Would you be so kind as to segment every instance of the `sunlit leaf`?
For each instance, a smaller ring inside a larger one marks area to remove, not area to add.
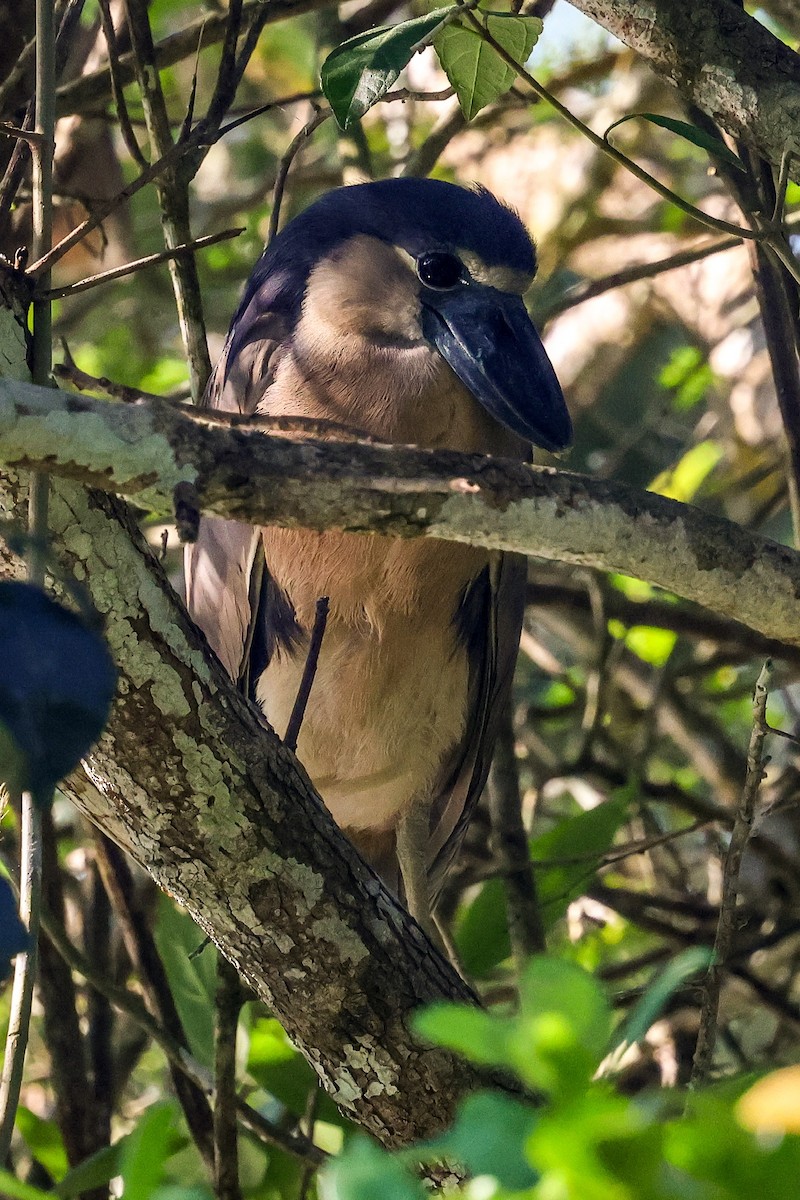
[[[349,1142],[342,1153],[327,1166],[320,1176],[320,1194],[323,1200],[385,1200],[424,1200],[427,1193],[421,1184],[401,1162],[374,1143],[358,1135]]]
[[[613,122],[605,131],[604,138],[607,139],[612,130],[630,120],[640,118],[674,133],[707,152],[713,157],[723,160],[731,166],[744,173],[746,169],[740,158],[720,139],[708,133],[700,127],[681,120],[648,112],[639,112],[626,115]]]
[[[365,114],[395,83],[400,73],[407,65],[421,40],[431,33],[456,7],[451,5],[402,23],[370,30],[345,41],[326,58],[321,69],[321,86],[341,128],[346,129]]]
[[[653,626],[635,626],[627,630],[624,636],[626,645],[637,657],[655,667],[661,667],[668,661],[677,640],[677,636],[673,631]]]
[[[659,474],[650,486],[649,490],[667,497],[685,502],[693,500],[701,486],[722,458],[724,451],[720,443],[712,440],[705,440],[690,448],[675,466]]]
[[[744,1127],[758,1134],[781,1133],[800,1134],[800,1065],[794,1065],[774,1071],[757,1082],[740,1098],[736,1107],[736,1116]]]
[[[456,92],[465,117],[470,121],[487,105],[495,101],[513,86],[517,73],[471,26],[459,23],[450,23],[439,32],[434,40],[434,46],[443,68]],[[487,30],[495,41],[517,62],[524,66],[542,30],[542,20],[535,17],[521,17],[509,14],[492,14],[484,18]]]

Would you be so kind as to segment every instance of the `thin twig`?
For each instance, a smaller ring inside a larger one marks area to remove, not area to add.
[[[173,147],[172,133],[156,60],[146,0],[124,0],[143,108],[153,153],[164,157]],[[170,260],[170,270],[182,339],[188,360],[191,391],[194,402],[199,404],[211,371],[197,268],[193,255],[183,255]],[[197,166],[189,159],[184,159],[160,177],[157,185],[162,225],[167,248],[171,249],[192,241],[189,209],[188,184]]]
[[[214,1178],[215,1200],[242,1200],[239,1176],[236,1093],[236,1040],[239,1016],[242,1005],[243,993],[238,974],[232,965],[220,954],[217,965],[217,988],[215,1000],[215,1057],[214,1062],[215,1092],[213,1112],[214,1132]]]
[[[617,288],[658,276],[669,271],[689,265],[742,244],[742,239],[736,235],[704,243],[700,246],[681,251],[651,263],[638,263],[597,279],[582,281],[573,286],[556,302],[545,309],[540,317],[545,322],[587,301]]]
[[[106,43],[112,95],[117,114],[120,131],[124,142],[133,160],[141,167],[147,167],[147,162],[136,137],[130,118],[124,95],[124,86],[120,76],[116,34],[108,0],[98,0],[101,22]]]
[[[175,1042],[188,1050],[188,1042],[169,984],[164,966],[146,917],[136,899],[131,872],[121,850],[101,833],[95,837],[95,851],[97,866],[120,928],[128,955],[135,968],[149,1009]],[[204,1091],[188,1080],[171,1062],[171,1071],[176,1094],[183,1110],[191,1136],[208,1167],[213,1170],[214,1159],[212,1115]]]
[[[211,130],[206,121],[200,121],[185,139],[177,142],[118,193],[106,201],[96,201],[92,212],[77,226],[49,251],[29,265],[28,274],[37,280],[107,218],[117,208],[178,164],[181,159],[201,149],[206,150],[228,133],[265,112],[307,100],[319,93],[296,93],[253,109],[216,130]]]
[[[737,899],[739,874],[743,855],[751,834],[758,791],[765,772],[764,742],[768,732],[766,709],[772,674],[772,660],[766,660],[756,682],[753,703],[753,724],[748,748],[746,776],[732,831],[724,867],[721,899],[714,946],[714,956],[705,978],[698,1036],[693,1062],[690,1087],[697,1088],[707,1079],[711,1067],[718,1024],[719,1006],[723,977],[727,970],[737,924]]]
[[[36,294],[39,299],[53,300],[67,298],[100,285],[139,271],[147,267],[169,261],[182,254],[193,253],[198,250],[239,236],[245,231],[243,226],[198,238],[193,241],[164,250],[107,270],[65,286],[44,291],[37,290]]]
[[[42,914],[42,927],[57,950],[76,972],[149,1035],[164,1053],[170,1063],[207,1096],[213,1096],[212,1081],[208,1070],[148,1012],[141,998],[131,990],[116,983],[98,969],[74,946],[57,920],[44,910]],[[310,1159],[319,1165],[327,1159],[326,1153],[303,1138],[298,1137],[272,1124],[258,1112],[241,1099],[237,1099],[237,1111],[241,1124],[267,1145],[274,1146],[301,1160]]]
[[[20,917],[28,932],[29,948],[16,959],[5,1054],[0,1083],[0,1163],[6,1162],[20,1093],[29,1030],[35,979],[42,889],[42,806],[52,802],[52,789],[46,794],[25,790],[21,799]],[[51,0],[36,0],[36,75],[34,105],[36,133],[40,136],[33,150],[33,237],[35,252],[41,254],[48,248],[52,237],[52,173],[55,114],[55,26]],[[29,481],[27,574],[30,582],[40,587],[44,585],[49,503],[49,476],[33,471]],[[33,300],[32,382],[45,385],[50,381],[52,330],[49,302]]]
[[[332,115],[330,109],[323,109],[315,112],[313,116],[293,139],[280,161],[273,190],[272,209],[267,240],[267,244],[271,243],[278,231],[282,201],[288,176],[293,160],[318,127]]]
[[[230,0],[223,47],[220,60],[214,94],[208,107],[208,119],[211,124],[219,125],[227,109],[233,101],[238,83],[237,72],[237,46],[242,23],[242,0]],[[201,29],[198,46],[205,30]]]
[[[0,111],[3,111],[6,101],[16,87],[21,81],[30,64],[36,49],[36,38],[32,37],[26,44],[6,77],[0,85]]]
[[[315,619],[306,660],[297,694],[289,720],[284,738],[284,744],[295,752],[299,735],[316,672],[327,622],[329,607],[329,597],[322,597],[316,601]]]
[[[544,950],[546,945],[544,927],[522,814],[521,791],[515,749],[512,702],[509,698],[502,715],[490,776],[489,800],[492,834],[492,846],[504,886],[509,936],[516,965],[519,970],[530,955]]]
[[[24,793],[22,809],[20,847],[21,875],[19,915],[28,932],[29,941],[28,948],[17,956],[11,994],[9,1019],[0,1087],[0,1162],[6,1163],[11,1141],[21,1086],[31,1012],[37,957],[37,944],[41,898],[41,825],[39,812],[30,793]]]

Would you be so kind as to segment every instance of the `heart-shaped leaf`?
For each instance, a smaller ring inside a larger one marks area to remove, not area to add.
[[[504,61],[493,47],[483,40],[477,30],[470,26],[452,22],[441,30],[434,40],[434,46],[443,68],[455,90],[465,117],[471,121],[482,108],[496,100],[511,88],[516,78],[516,71]],[[484,17],[487,31],[497,43],[521,65],[527,60],[542,30],[542,20],[534,17],[518,17],[511,14],[493,14]]]

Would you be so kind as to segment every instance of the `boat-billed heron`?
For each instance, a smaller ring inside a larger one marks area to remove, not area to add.
[[[206,518],[188,555],[187,595],[190,609],[231,676],[242,682],[280,736],[285,731],[304,669],[318,598],[329,597],[329,617],[296,751],[335,820],[427,929],[433,904],[486,779],[499,715],[509,692],[523,615],[525,558],[452,542],[251,526]],[[570,443],[571,424],[557,379],[521,299],[537,268],[533,244],[518,217],[487,192],[424,179],[400,178],[334,189],[289,223],[256,263],[207,392],[209,406],[244,414],[294,415],[334,422],[382,441],[530,459],[531,443],[556,451]]]

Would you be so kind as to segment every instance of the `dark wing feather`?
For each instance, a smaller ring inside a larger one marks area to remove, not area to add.
[[[432,812],[429,851],[429,878],[432,903],[438,898],[448,870],[457,854],[476,805],[487,780],[502,711],[511,688],[524,613],[527,564],[525,556],[500,553],[466,592],[458,617],[459,631],[467,646],[470,668],[467,727],[464,739],[455,760],[448,763]]]
[[[187,606],[231,677],[249,688],[249,659],[253,644],[254,613],[270,581],[264,562],[260,533],[256,527],[234,521],[208,517],[201,519],[198,540],[185,551]],[[293,315],[282,301],[279,278],[248,288],[206,390],[204,407],[252,415],[272,380],[280,356],[290,340]]]

